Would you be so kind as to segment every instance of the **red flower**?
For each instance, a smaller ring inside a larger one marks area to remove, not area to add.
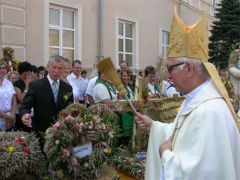
[[[19,137],[20,138],[17,138],[14,140],[18,143],[20,143],[24,141],[23,138]]]
[[[23,148],[23,152],[28,153],[30,152],[29,146],[28,148],[27,146]]]

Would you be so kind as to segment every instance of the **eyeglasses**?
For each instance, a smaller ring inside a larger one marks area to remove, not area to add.
[[[169,73],[171,73],[174,68],[175,67],[185,64],[185,62],[180,62],[182,63],[179,63],[171,65],[166,65],[168,72]]]

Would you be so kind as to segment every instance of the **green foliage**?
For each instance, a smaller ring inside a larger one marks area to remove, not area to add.
[[[211,32],[212,34],[209,39],[210,40],[209,47],[209,54],[210,58],[209,61],[214,63],[217,67],[224,68],[228,67],[228,61],[231,50],[232,45],[235,44],[240,41],[240,1],[238,0],[222,0],[218,7],[217,5],[215,17],[217,19],[213,23]]]

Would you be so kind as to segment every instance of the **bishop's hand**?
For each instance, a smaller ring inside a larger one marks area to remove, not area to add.
[[[144,130],[149,130],[153,121],[149,116],[143,115],[137,112],[135,118],[135,120],[139,127]]]
[[[162,155],[165,150],[169,150],[172,151],[172,135],[170,138],[160,145],[159,150],[160,157],[162,157]]]

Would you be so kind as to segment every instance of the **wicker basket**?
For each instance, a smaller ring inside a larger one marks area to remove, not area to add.
[[[147,101],[149,102],[139,101],[132,101],[136,108],[139,110],[141,109],[144,113],[144,114],[149,115],[152,119],[163,122],[168,123],[174,122],[173,121],[177,114],[178,110],[180,107],[184,99],[184,97],[171,97],[171,98],[151,99]],[[116,111],[132,111],[130,106],[126,100],[120,100],[115,103]]]

